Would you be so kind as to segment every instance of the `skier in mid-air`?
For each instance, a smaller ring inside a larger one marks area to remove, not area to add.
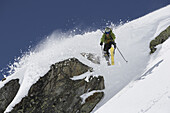
[[[114,51],[116,48],[115,38],[116,38],[114,34],[111,29],[112,28],[107,27],[106,26],[105,31],[102,36],[100,44],[102,48],[102,46],[104,42],[104,47],[103,52],[104,50],[104,56],[108,62],[108,65],[110,65],[109,59],[110,55],[109,50],[113,44],[114,46]]]

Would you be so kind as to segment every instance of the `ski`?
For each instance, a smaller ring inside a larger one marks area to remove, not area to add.
[[[111,65],[114,65],[114,48],[112,46],[110,50],[111,58]]]

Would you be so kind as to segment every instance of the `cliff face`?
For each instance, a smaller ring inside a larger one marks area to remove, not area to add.
[[[150,51],[151,49],[150,54],[151,54],[155,52],[156,50],[156,46],[163,43],[165,41],[170,37],[170,25],[169,27],[160,33],[155,39],[150,42]]]
[[[14,79],[16,80],[11,80],[11,81],[4,85],[5,86],[1,88],[0,91],[0,113],[3,113],[8,105],[11,103],[18,91],[20,86],[19,83],[19,79]]]
[[[27,96],[22,99],[21,102],[16,105],[11,112],[12,113],[65,113],[88,113],[93,110],[97,103],[101,100],[104,95],[103,91],[98,91],[104,89],[104,80],[102,76],[94,77],[92,74],[86,82],[85,78],[78,80],[72,80],[71,78],[75,76],[80,76],[80,75],[89,71],[93,71],[93,69],[82,63],[77,59],[75,58],[71,58],[73,59],[68,59],[61,62],[55,64],[51,66],[49,71],[42,77],[38,80],[38,82],[33,85],[32,86],[29,91]],[[95,91],[83,101],[82,97],[80,96],[93,91]]]

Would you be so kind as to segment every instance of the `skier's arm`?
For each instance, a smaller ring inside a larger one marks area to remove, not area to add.
[[[111,35],[113,39],[113,42],[116,38],[113,32],[111,32]]]
[[[105,38],[104,33],[101,39],[100,45],[102,46],[104,42],[104,36]]]
[[[115,49],[116,49],[116,45],[115,40],[116,38],[113,32],[111,32],[111,35],[113,39],[113,44]]]

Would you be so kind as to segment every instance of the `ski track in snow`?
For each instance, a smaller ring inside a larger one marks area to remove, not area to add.
[[[39,78],[46,74],[50,68],[50,65],[68,58],[76,57],[82,62],[88,66],[93,67],[94,70],[93,75],[100,75],[104,76],[106,89],[104,91],[105,95],[101,102],[97,105],[93,112],[99,108],[103,105],[108,101],[130,82],[138,78],[149,69],[154,66],[152,63],[159,54],[157,51],[155,55],[149,56],[149,44],[151,40],[170,25],[170,16],[169,9],[170,11],[170,6],[161,9],[147,15],[138,19],[117,27],[111,26],[116,36],[116,42],[118,47],[128,61],[128,64],[124,61],[118,51],[116,49],[115,60],[115,65],[108,67],[104,59],[105,58],[101,58],[101,65],[94,64],[83,57],[79,54],[83,52],[91,53],[95,53],[101,57],[100,39],[103,33],[99,30],[91,32],[88,32],[82,35],[77,35],[73,36],[57,32],[53,33],[44,40],[39,43],[36,48],[25,55],[17,62],[15,62],[14,73],[7,77],[7,80],[3,82],[0,82],[0,89],[6,83],[12,79],[19,78],[21,86],[17,94],[14,99],[8,107],[5,112],[7,112],[11,110],[13,106],[19,102],[23,97],[27,95],[28,92],[31,85],[37,82]],[[141,108],[144,111],[137,111],[142,113],[143,112],[150,111],[151,107],[169,93],[165,91],[162,95],[158,96],[158,98],[151,100],[151,102]],[[160,58],[157,62],[161,60]],[[132,111],[128,113],[133,113]]]

